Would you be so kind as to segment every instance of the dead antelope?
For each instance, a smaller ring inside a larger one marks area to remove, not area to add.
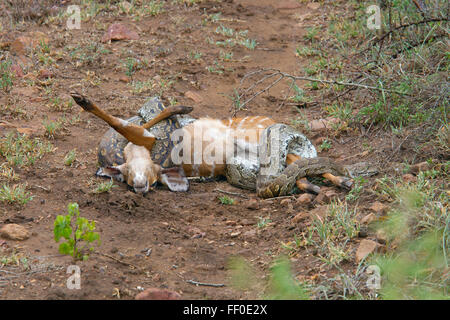
[[[126,138],[129,142],[124,151],[125,163],[116,167],[106,168],[104,175],[111,176],[126,182],[137,192],[144,193],[152,189],[157,181],[167,185],[171,191],[187,191],[189,185],[186,176],[193,177],[197,176],[210,177],[226,176],[227,167],[231,158],[230,153],[249,152],[249,150],[256,150],[261,141],[261,133],[275,123],[272,119],[261,116],[257,116],[222,120],[207,118],[201,118],[190,123],[181,128],[182,141],[174,147],[182,149],[182,154],[177,160],[180,167],[164,169],[152,161],[150,153],[157,139],[146,130],[161,121],[175,114],[189,113],[192,109],[187,107],[169,107],[165,109],[153,119],[141,126],[129,122],[113,116],[107,113],[84,96],[73,92],[72,97],[84,110],[93,114],[105,121],[115,130]],[[295,165],[299,165],[297,176],[294,181],[295,185],[301,190],[317,194],[320,188],[312,184],[306,179],[306,175],[321,175],[337,186],[349,189],[353,182],[345,177],[342,170],[336,170],[329,159],[317,158],[309,164],[297,154],[288,153],[284,160],[290,171],[294,173]],[[279,189],[283,189],[283,183],[292,183],[292,177],[284,177],[280,175],[277,181],[280,185],[271,186],[272,190],[268,195],[263,192],[258,192],[259,196],[267,197],[280,195]],[[206,161],[210,156],[214,156],[214,161]],[[222,153],[217,153],[217,150],[226,150]],[[211,154],[211,146],[216,147]],[[258,153],[254,151],[254,156],[258,157]]]

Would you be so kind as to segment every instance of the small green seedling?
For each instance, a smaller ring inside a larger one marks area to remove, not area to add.
[[[261,229],[267,227],[272,221],[271,219],[260,217],[258,217],[257,227]]]
[[[94,248],[90,245],[95,241],[100,245],[100,237],[98,233],[94,232],[95,228],[95,221],[91,221],[80,216],[78,203],[69,203],[68,208],[68,215],[64,216],[62,215],[58,215],[54,223],[54,236],[55,242],[59,242],[61,238],[67,240],[59,245],[59,252],[62,254],[73,256],[74,261],[79,260],[87,260],[89,256],[89,251],[93,252]],[[79,247],[83,242],[83,247]]]
[[[227,196],[221,196],[223,197],[219,197],[219,199],[221,203],[221,204],[230,205],[234,204],[235,200]]]
[[[325,139],[319,147],[320,151],[328,151],[332,146],[331,142],[326,139]]]
[[[77,156],[76,149],[72,149],[74,150],[69,151],[66,155],[64,159],[64,164],[67,166],[71,166],[73,164],[76,159],[76,154]]]

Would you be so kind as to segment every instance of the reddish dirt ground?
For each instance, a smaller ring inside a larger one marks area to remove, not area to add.
[[[35,198],[24,206],[1,204],[0,223],[15,222],[27,228],[33,235],[26,241],[7,240],[3,245],[4,250],[14,250],[20,257],[27,257],[30,269],[10,268],[19,275],[0,286],[0,299],[117,299],[117,291],[122,299],[132,299],[139,292],[138,287],[167,288],[178,292],[186,299],[247,299],[260,297],[260,292],[241,291],[230,286],[228,267],[229,257],[242,256],[264,275],[276,256],[286,252],[282,246],[304,230],[309,222],[291,223],[292,218],[301,211],[313,209],[317,204],[303,206],[297,202],[298,195],[281,199],[258,200],[253,192],[236,189],[225,182],[193,182],[188,193],[173,193],[162,187],[143,196],[128,191],[126,185],[120,183],[108,193],[92,194],[95,184],[105,180],[94,176],[97,166],[96,149],[101,136],[107,129],[106,124],[73,105],[66,113],[67,117],[79,116],[81,120],[60,130],[51,141],[57,149],[31,166],[16,171]],[[1,105],[14,104],[26,112],[24,119],[4,112],[1,119],[19,128],[31,128],[31,135],[47,140],[42,123],[46,118],[56,120],[64,114],[50,108],[52,97],[60,97],[62,101],[70,101],[68,93],[73,90],[82,92],[114,115],[125,118],[134,115],[147,98],[158,91],[133,93],[123,66],[127,56],[147,60],[149,64],[135,71],[131,80],[172,79],[174,84],[162,93],[166,104],[171,97],[181,104],[194,106],[193,116],[230,117],[232,104],[229,97],[247,72],[261,68],[275,68],[292,74],[311,63],[294,55],[296,46],[303,41],[306,28],[321,23],[327,10],[325,6],[309,7],[305,3],[291,9],[289,1],[276,3],[270,0],[236,0],[219,2],[206,1],[194,6],[167,4],[164,12],[154,17],[148,16],[137,22],[123,14],[116,18],[102,11],[93,19],[82,21],[82,30],[68,30],[61,24],[42,25],[30,20],[22,29],[11,29],[4,23],[1,41],[11,41],[33,30],[46,33],[55,63],[43,66],[37,62],[28,71],[29,79],[36,79],[40,66],[54,74],[50,80],[36,80],[36,86],[29,86],[25,78],[15,79],[12,91],[0,97]],[[58,245],[53,239],[53,223],[57,215],[66,214],[68,202],[78,202],[82,216],[96,221],[102,243],[86,262],[76,262],[81,268],[81,290],[68,290],[66,269],[72,262],[70,257],[58,255]],[[91,62],[78,65],[70,57],[70,48],[78,46],[87,47],[90,42],[99,44],[108,26],[116,22],[125,23],[141,37],[135,41],[118,41],[102,44],[109,52],[100,55]],[[287,85],[283,84],[258,97],[237,116],[264,115],[288,125],[299,113],[289,106],[277,110],[286,93]],[[322,267],[312,249],[304,248],[291,255],[292,271],[300,279],[311,279],[316,282],[332,276],[336,271]],[[225,40],[214,31],[221,24],[239,30],[248,30],[248,37],[259,42],[254,51],[238,45],[230,49],[208,43],[206,39]],[[332,149],[322,155],[341,159],[363,151],[355,134],[349,132],[334,141]],[[239,193],[244,196],[229,196],[237,202],[232,205],[221,204],[217,197],[224,195],[215,189]],[[70,167],[64,165],[64,157],[72,148],[77,150],[77,161]],[[322,118],[320,106],[304,110],[309,119]],[[222,74],[210,73],[206,67],[213,66],[216,60],[226,67]],[[191,285],[187,280],[227,285],[219,288]],[[202,19],[220,12],[222,21],[202,23]],[[233,52],[232,61],[219,61],[220,51]],[[271,219],[271,223],[264,229],[257,226],[259,217]],[[196,92],[202,99],[194,102],[184,94],[189,91]],[[355,270],[356,264],[350,261],[343,264],[344,270]],[[201,53],[201,59],[195,60],[190,55],[191,51]],[[325,134],[308,133],[312,141]],[[335,189],[341,199],[345,197],[346,192]],[[253,198],[257,203],[256,208],[248,205]],[[355,249],[360,238],[351,240]],[[6,135],[8,128],[2,128],[1,134]],[[151,247],[151,254],[144,254]]]

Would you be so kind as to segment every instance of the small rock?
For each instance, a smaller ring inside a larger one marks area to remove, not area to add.
[[[235,231],[237,232],[233,232],[229,235],[233,238],[237,237],[242,233],[239,231]]]
[[[388,236],[387,238],[386,232],[382,229],[378,229],[376,232],[376,238],[379,243],[385,244],[387,240]]]
[[[20,127],[21,128],[16,128],[16,131],[21,134],[24,134],[29,136],[33,135],[37,135],[38,133],[36,128]]]
[[[21,36],[16,39],[11,43],[10,48],[10,52],[18,56],[25,56],[27,52],[26,51],[30,49],[35,49],[38,45],[43,44],[48,44],[49,40],[48,36],[44,33],[36,31],[35,32],[31,32],[26,36]]]
[[[407,183],[413,183],[417,181],[415,180],[417,180],[415,176],[409,173],[402,175],[402,177],[403,181]]]
[[[377,201],[373,203],[370,208],[372,210],[379,215],[382,215],[386,213],[388,209],[388,206],[378,201]]]
[[[227,220],[225,223],[226,225],[230,226],[234,226],[238,223],[235,221],[231,220]]]
[[[38,78],[41,79],[47,79],[53,77],[53,75],[49,70],[45,69],[40,69],[39,72]]]
[[[113,23],[115,24],[110,25],[107,31],[102,38],[101,42],[107,42],[113,40],[138,40],[139,36],[135,31],[131,30],[126,26],[122,24],[118,23]]]
[[[330,200],[338,196],[337,192],[334,190],[325,190],[325,194]]]
[[[367,226],[363,226],[365,225],[361,226],[360,225],[360,229],[358,233],[358,237],[361,238],[366,238],[368,235],[368,230]]]
[[[322,187],[319,193],[314,200],[315,203],[322,204],[326,204],[330,203],[332,199],[338,196],[338,194],[334,190]]]
[[[282,201],[281,199],[280,205],[281,205],[285,206],[291,203],[291,199],[283,199]]]
[[[326,139],[327,141],[327,138],[322,136],[314,140],[314,144],[317,145],[321,145]]]
[[[129,77],[125,76],[121,76],[119,79],[119,81],[126,83],[129,83],[130,80]]]
[[[26,55],[25,44],[21,41],[18,39],[17,39],[12,42],[11,43],[10,48],[10,52],[18,56],[24,56]]]
[[[314,10],[316,10],[320,7],[320,3],[314,2],[313,3],[309,3],[307,4],[307,8]]]
[[[326,129],[331,129],[333,124],[339,122],[339,120],[335,118],[329,118],[325,119],[313,120],[310,122],[310,127],[311,131],[320,131]]]
[[[314,196],[312,194],[308,193],[303,193],[297,198],[296,202],[299,204],[305,205],[311,203],[314,198]]]
[[[205,238],[206,236],[206,232],[202,232],[198,233],[192,236],[191,239],[196,239]]]
[[[309,213],[311,217],[316,217],[322,219],[326,218],[328,214],[328,205],[321,205],[323,206],[319,206],[310,211]]]
[[[22,78],[24,75],[22,67],[17,64],[12,64],[10,68],[13,73],[14,71],[15,76],[18,78]]]
[[[371,240],[365,239],[361,241],[359,246],[356,252],[356,262],[358,263],[376,250],[380,245],[376,242]]]
[[[309,214],[305,212],[300,212],[302,213],[298,213],[294,218],[293,217],[291,221],[293,224],[297,224],[302,221],[306,219],[310,216]]]
[[[411,171],[409,172],[416,175],[420,173],[418,172],[430,170],[431,168],[430,164],[427,162],[422,162],[411,166],[409,171]]]
[[[257,222],[247,219],[242,219],[241,221],[240,219],[240,224],[244,226],[246,226],[255,225],[256,223]]]
[[[258,210],[259,208],[259,204],[257,200],[255,199],[251,199],[249,200],[245,203],[245,207],[248,209],[253,210]]]
[[[369,224],[375,220],[376,218],[375,214],[373,213],[371,213],[367,215],[360,220],[360,223],[363,224]]]
[[[25,228],[24,227],[17,224],[5,224],[0,230],[0,235],[4,238],[14,240],[18,240],[20,241],[28,239],[30,235],[29,231]]]
[[[181,297],[181,295],[174,291],[169,290],[167,289],[153,288],[149,288],[138,294],[135,298],[137,300],[179,300]]]
[[[198,93],[191,91],[187,91],[184,96],[192,100],[197,103],[201,103],[203,100],[203,99]]]
[[[206,232],[201,231],[199,228],[195,227],[191,227],[188,229],[188,233],[192,235],[191,238],[192,239],[204,238],[206,236]]]
[[[247,231],[243,233],[243,237],[246,238],[251,238],[255,237],[257,233],[255,229],[253,229],[248,231]]]

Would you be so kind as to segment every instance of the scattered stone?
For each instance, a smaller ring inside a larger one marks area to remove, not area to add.
[[[376,238],[379,243],[385,244],[387,240],[388,236],[387,238],[386,232],[382,229],[378,229],[376,232]]]
[[[310,3],[308,3],[307,6],[307,8],[314,10],[316,10],[320,7],[320,3],[314,2]]]
[[[121,76],[119,79],[119,81],[126,83],[129,83],[130,80],[129,77],[125,76]]]
[[[327,138],[322,136],[320,137],[319,137],[314,140],[314,144],[317,145],[321,145],[326,139],[327,141]]]
[[[280,201],[280,205],[284,205],[283,206],[287,205],[291,203],[291,199],[287,198],[288,199],[284,199]]]
[[[38,77],[40,79],[47,79],[53,77],[52,71],[51,73],[49,70],[45,69],[40,69]]]
[[[247,209],[254,210],[258,210],[259,208],[259,202],[255,199],[251,199],[249,200],[244,204]]]
[[[7,239],[16,240],[20,241],[28,239],[30,235],[29,231],[25,228],[24,227],[17,224],[5,224],[0,230],[0,236]]]
[[[379,215],[383,215],[387,212],[388,208],[388,206],[378,201],[377,201],[373,203],[370,208],[372,210]]]
[[[24,127],[19,127],[21,128],[16,128],[16,131],[21,134],[24,134],[29,136],[38,135],[39,133],[37,129],[36,128]]]
[[[356,252],[356,262],[358,263],[376,250],[380,245],[376,242],[371,240],[365,239],[360,242],[360,243],[358,248]]]
[[[326,218],[328,214],[328,205],[321,205],[323,206],[319,206],[310,211],[309,213],[311,217],[316,217],[322,219]]]
[[[403,181],[407,183],[413,183],[417,181],[415,180],[417,180],[415,176],[409,173],[402,175],[402,177]]]
[[[326,204],[330,203],[332,199],[338,196],[338,194],[333,189],[329,189],[325,187],[322,187],[319,193],[314,200],[315,203],[322,204]]]
[[[308,193],[303,193],[297,198],[296,202],[299,204],[306,205],[311,203],[314,198],[314,196],[312,194]]]
[[[298,224],[298,223],[303,221],[309,217],[311,215],[305,212],[300,212],[302,213],[298,213],[294,218],[292,218],[291,222],[294,224]]]
[[[362,225],[361,227],[360,225],[360,229],[358,233],[358,237],[361,238],[366,238],[368,235],[368,230],[367,226]]]
[[[246,226],[255,225],[256,223],[257,222],[247,219],[242,219],[241,221],[240,219],[240,224],[244,226]]]
[[[418,174],[422,171],[426,171],[431,169],[431,165],[427,162],[422,162],[411,166],[409,172],[416,175]]]
[[[191,238],[192,239],[204,238],[206,236],[206,232],[201,231],[199,228],[195,227],[191,227],[188,229],[188,233],[192,235]]]
[[[192,91],[187,91],[184,96],[194,101],[195,103],[199,103],[203,102],[203,98],[197,93]]]
[[[238,223],[237,222],[232,220],[228,220],[224,223],[228,226],[234,226]]]
[[[23,42],[18,39],[17,39],[12,42],[11,43],[10,48],[10,52],[18,56],[25,56],[26,52],[25,45]]]
[[[338,123],[339,121],[338,119],[334,118],[325,118],[327,119],[312,120],[310,123],[311,132],[312,131],[320,131],[326,129],[330,129],[334,123]]]
[[[18,78],[22,78],[24,75],[22,67],[17,64],[12,64],[10,68],[11,71],[14,72],[15,76]]]
[[[26,36],[21,36],[16,39],[11,43],[10,48],[10,52],[18,56],[26,56],[27,50],[34,49],[39,45],[43,44],[47,45],[49,43],[49,39],[46,34],[41,32],[35,31],[36,32],[31,32]]]
[[[237,232],[233,232],[229,235],[233,238],[237,237],[242,233],[239,231],[235,231]]]
[[[107,31],[103,36],[101,41],[105,43],[106,42],[114,40],[138,40],[139,36],[135,31],[131,30],[126,26],[122,24],[118,23],[113,23],[115,24],[110,25]]]
[[[174,291],[169,290],[167,289],[153,288],[149,288],[138,294],[135,298],[137,300],[179,300],[181,297],[181,295]]]
[[[256,236],[257,232],[255,229],[253,229],[248,231],[247,231],[243,233],[243,237],[246,238],[252,238]]]
[[[361,224],[369,224],[375,220],[376,218],[375,214],[373,213],[371,213],[363,217],[360,221]]]
[[[205,232],[202,232],[198,233],[192,236],[191,239],[198,239],[206,237],[206,233]]]

